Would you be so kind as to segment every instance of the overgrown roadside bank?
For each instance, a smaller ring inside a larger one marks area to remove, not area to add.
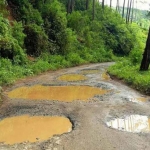
[[[128,85],[134,88],[139,91],[148,95],[150,95],[150,70],[146,71],[139,71],[140,65],[138,64],[134,65],[128,60],[124,60],[120,62],[118,62],[114,65],[108,68],[108,73],[115,78],[121,80],[127,84]]]

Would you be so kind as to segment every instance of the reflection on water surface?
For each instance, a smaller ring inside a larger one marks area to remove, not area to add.
[[[112,128],[124,131],[138,133],[142,132],[146,132],[146,133],[150,131],[150,120],[147,116],[135,115],[132,115],[128,116],[124,118],[118,118],[110,121],[106,123],[107,125],[108,126]]]

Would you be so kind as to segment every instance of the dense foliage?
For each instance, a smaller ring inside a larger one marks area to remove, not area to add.
[[[125,81],[128,84],[141,91],[145,93],[150,94],[150,71],[138,71],[140,70],[140,66],[142,58],[142,55],[145,47],[146,39],[147,37],[145,36],[149,33],[148,32],[147,30],[142,30],[137,27],[137,25],[132,26],[137,30],[137,37],[138,43],[132,51],[130,52],[129,57],[122,57],[115,65],[110,67],[108,71],[111,75],[115,76],[120,79]]]
[[[113,61],[115,55],[123,56],[132,55],[131,50],[134,50],[138,44],[138,37],[135,29],[130,25],[125,23],[121,16],[116,11],[109,8],[106,6],[104,10],[98,2],[96,2],[95,7],[95,17],[93,21],[92,16],[92,1],[90,1],[88,10],[86,10],[85,4],[85,0],[76,0],[73,12],[67,14],[67,1],[65,0],[16,0],[7,0],[9,8],[9,12],[6,11],[6,1],[4,0],[0,4],[2,8],[0,12],[0,65],[2,69],[0,71],[0,84],[12,83],[16,79],[27,75],[31,75],[37,73],[51,69],[55,69],[93,62]],[[13,16],[13,23],[8,17]],[[30,61],[31,56],[35,58]]]

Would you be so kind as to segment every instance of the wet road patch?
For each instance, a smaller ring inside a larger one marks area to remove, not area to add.
[[[19,99],[36,100],[55,100],[67,102],[71,102],[75,100],[80,100],[87,101],[97,95],[102,95],[107,93],[109,91],[100,88],[88,86],[51,86],[33,85],[35,86],[25,87],[21,87],[13,90],[9,92],[8,91],[8,96],[13,99],[14,98]]]
[[[6,144],[10,144],[10,145],[27,141],[32,143],[33,142],[46,140],[50,138],[54,135],[58,135],[69,132],[72,130],[72,125],[68,118],[62,117],[51,117],[35,116],[31,116],[33,117],[26,115],[22,116],[14,117],[4,119],[0,121],[0,142],[4,142]]]
[[[105,72],[106,73],[102,73],[102,79],[105,80],[110,80],[110,76]]]
[[[80,73],[82,74],[86,74],[84,75],[89,74],[96,74],[100,72],[99,70],[93,69],[84,69],[86,70],[81,70]]]
[[[141,133],[139,132],[146,133],[150,132],[150,118],[149,120],[148,116],[134,115],[129,115],[131,116],[127,116],[123,118],[112,119],[114,120],[109,121],[106,123],[108,127],[123,131],[131,132],[136,133]]]
[[[87,77],[83,76],[85,75],[73,74],[66,74],[64,75],[63,75],[59,77],[58,78],[59,81],[82,81],[87,80]]]

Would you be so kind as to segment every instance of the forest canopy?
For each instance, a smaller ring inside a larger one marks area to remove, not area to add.
[[[20,75],[10,74],[16,78],[26,75],[30,75],[51,69],[73,66],[80,64],[98,62],[111,61],[114,59],[114,55],[119,56],[128,56],[132,50],[134,50],[138,45],[140,48],[139,37],[136,30],[140,30],[137,24],[126,24],[125,21],[117,11],[107,6],[103,7],[97,0],[93,6],[93,1],[89,0],[88,6],[85,0],[68,1],[64,0],[10,0],[3,0],[1,3],[0,18],[0,60],[2,67],[4,63],[8,63],[8,66],[13,70],[17,65],[17,70],[20,66],[26,68],[24,71],[23,68]],[[4,75],[4,71],[0,71],[1,77],[1,83],[7,83],[7,81],[3,81]],[[35,61],[30,61],[31,56]]]

